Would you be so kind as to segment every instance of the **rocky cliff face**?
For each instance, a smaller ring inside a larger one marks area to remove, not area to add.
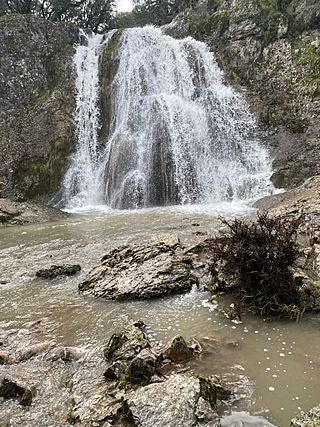
[[[72,118],[74,107],[74,76],[72,68],[72,56],[78,32],[73,26],[45,21],[32,16],[8,15],[0,18],[0,197],[29,198],[40,196],[48,196],[56,191],[61,182],[67,159],[74,145]]]
[[[320,153],[320,102],[320,10],[318,0],[200,0],[195,8],[187,10],[176,18],[174,22],[166,27],[166,33],[180,37],[190,35],[207,43],[215,53],[220,64],[224,69],[228,78],[234,83],[245,88],[247,97],[262,129],[262,138],[271,149],[274,159],[274,169],[273,182],[280,187],[294,187],[310,176],[320,173],[319,157]]]

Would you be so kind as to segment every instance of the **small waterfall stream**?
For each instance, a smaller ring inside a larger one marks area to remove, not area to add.
[[[87,46],[78,46],[74,59],[77,75],[76,86],[77,92],[75,120],[77,131],[78,145],[63,184],[63,202],[67,208],[75,208],[91,205],[105,204],[113,208],[133,208],[198,203],[202,204],[251,199],[264,195],[271,191],[271,164],[267,152],[255,138],[256,125],[242,96],[225,83],[223,74],[206,45],[191,38],[177,40],[163,34],[160,29],[146,27],[125,30],[121,37],[117,53],[118,69],[111,86],[111,98],[109,136],[104,140],[99,142],[99,55],[114,33],[110,33],[104,38],[100,35],[87,38]]]
[[[99,35],[88,36],[82,31],[79,36],[85,41],[85,45],[81,44],[77,46],[76,52],[74,58],[74,66],[76,74],[76,109],[74,117],[77,141],[77,150],[72,158],[63,183],[63,203],[72,206],[95,205],[103,202],[103,171],[101,168],[103,164],[100,157],[98,137],[99,121],[100,117],[99,108],[99,57],[104,45],[108,44],[114,32],[112,31],[105,36]]]

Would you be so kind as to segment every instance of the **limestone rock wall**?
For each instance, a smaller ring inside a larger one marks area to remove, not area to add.
[[[260,125],[264,142],[270,147],[274,160],[274,174],[272,179],[276,186],[290,188],[296,186],[309,177],[320,173],[320,10],[318,0],[199,0],[196,6],[177,16],[173,23],[169,24],[165,30],[168,34],[179,37],[190,35],[207,43],[215,53],[220,64],[231,82],[243,89]]]
[[[61,182],[68,157],[74,146],[74,134],[72,120],[74,108],[74,76],[72,64],[72,57],[78,37],[78,31],[74,26],[61,23],[53,23],[32,16],[20,15],[8,15],[0,18],[0,197],[9,197],[17,199],[40,197],[47,198],[57,190]]]

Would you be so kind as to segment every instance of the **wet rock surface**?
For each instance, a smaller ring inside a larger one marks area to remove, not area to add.
[[[102,353],[102,348],[93,347],[81,348],[61,347],[53,340],[47,340],[53,325],[47,323],[46,318],[15,329],[12,324],[0,329],[0,335],[3,350],[9,354],[9,362],[5,365],[0,365],[0,425],[38,427],[40,422],[42,426],[57,426],[66,427],[71,424],[84,427],[121,426],[148,426],[152,424],[156,426],[220,426],[216,409],[220,399],[229,395],[230,391],[221,385],[217,377],[206,378],[196,374],[185,364],[170,362],[170,367],[164,375],[160,369],[169,362],[165,357],[165,348],[152,347],[143,322],[132,322],[121,332],[113,334]],[[194,341],[186,344],[196,358],[199,353],[195,351]],[[111,366],[118,367],[114,372],[114,376],[105,375]],[[29,357],[20,357],[27,352]]]
[[[210,388],[209,394],[206,387],[202,385],[201,380],[186,374],[174,374],[164,382],[152,384],[141,388],[127,395],[126,400],[136,426],[143,427],[160,427],[164,426],[171,427],[194,427],[206,425],[209,426],[220,426],[219,418],[209,402],[211,401],[214,407],[216,400],[214,385],[205,384]]]
[[[191,349],[190,349],[182,336],[176,336],[170,341],[166,347],[163,352],[163,358],[167,358],[176,363],[185,362],[189,360],[193,357],[193,353]]]
[[[9,399],[18,399],[20,404],[24,406],[30,406],[33,398],[35,394],[35,390],[34,387],[29,387],[22,382],[17,379],[9,377],[5,377],[0,380],[0,398]]]
[[[291,422],[290,426],[293,427],[318,427],[320,424],[320,405],[318,406],[313,408],[309,411],[307,412],[303,412],[298,416],[291,420]]]
[[[45,279],[51,279],[55,278],[59,276],[69,276],[77,274],[81,269],[81,266],[77,264],[73,265],[69,264],[59,266],[53,265],[50,268],[46,269],[42,269],[37,271],[36,274],[37,277]]]
[[[152,298],[180,292],[185,292],[191,289],[198,281],[191,271],[192,267],[192,257],[182,254],[181,246],[173,238],[174,246],[162,242],[146,245],[127,245],[113,250],[103,257],[100,264],[93,269],[79,286],[79,290],[84,293],[108,299],[119,299]]]
[[[69,216],[68,214],[52,207],[47,206],[43,204],[29,201],[23,202],[18,202],[11,200],[7,198],[0,198],[0,225],[18,225],[47,222],[66,218]]]

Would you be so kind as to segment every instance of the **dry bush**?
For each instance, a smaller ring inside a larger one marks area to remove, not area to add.
[[[248,307],[261,314],[267,314],[284,311],[296,313],[299,303],[299,295],[297,286],[294,282],[292,273],[289,267],[293,266],[299,255],[299,251],[296,241],[297,230],[303,219],[284,216],[271,216],[266,213],[259,213],[255,221],[249,222],[237,219],[230,221],[220,218],[225,227],[217,237],[210,239],[208,244],[211,261],[210,269],[219,289],[231,292],[241,297],[242,306]]]

